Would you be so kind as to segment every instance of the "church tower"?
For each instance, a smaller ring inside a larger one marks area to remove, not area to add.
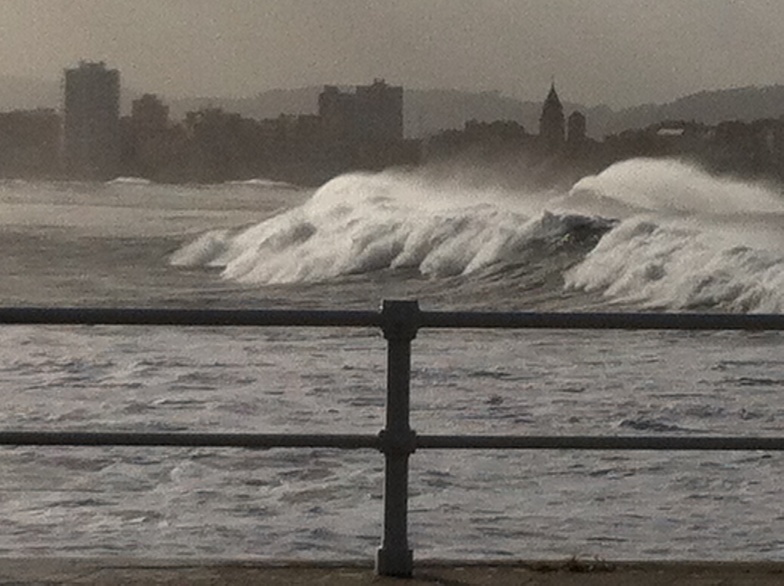
[[[542,147],[546,152],[554,153],[561,151],[565,143],[565,121],[563,111],[563,107],[558,96],[553,82],[548,95],[544,103],[540,119],[539,136],[539,140]]]

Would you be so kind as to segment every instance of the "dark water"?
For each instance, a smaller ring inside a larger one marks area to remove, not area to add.
[[[0,297],[5,305],[72,305],[375,308],[382,298],[418,298],[426,309],[644,309],[648,308],[777,309],[777,228],[768,215],[709,211],[698,197],[692,211],[650,208],[651,168],[641,163],[632,174],[627,167],[589,183],[592,193],[524,195],[429,186],[389,176],[348,178],[310,200],[310,192],[248,185],[193,188],[129,184],[85,185],[4,184],[0,190],[3,247]],[[342,451],[9,448],[2,450],[0,552],[9,555],[95,555],[323,558],[369,558],[380,536],[382,458],[376,453]],[[5,327],[0,348],[4,429],[46,429],[376,433],[383,423],[384,342],[376,331],[215,328]],[[601,556],[607,558],[782,559],[781,457],[774,453],[701,453],[419,452],[412,459],[411,536],[417,556],[455,558]],[[414,344],[411,423],[420,433],[780,435],[784,367],[780,334],[710,333],[469,332],[421,332]],[[665,182],[691,193],[709,179],[677,167]],[[725,209],[746,186],[710,182]],[[775,204],[774,193],[755,193],[757,208]]]

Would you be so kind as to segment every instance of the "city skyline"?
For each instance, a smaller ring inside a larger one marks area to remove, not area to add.
[[[765,0],[728,3],[720,6],[705,0],[662,0],[654,4],[635,0],[566,0],[558,2],[486,0],[480,4],[456,0],[393,0],[386,2],[346,0],[324,3],[307,0],[232,0],[223,4],[205,0],[133,1],[106,0],[5,0],[0,7],[0,74],[58,80],[64,68],[82,59],[104,61],[123,72],[123,85],[168,96],[251,96],[270,89],[304,87],[338,82],[353,85],[379,76],[409,88],[453,88],[472,91],[498,91],[520,100],[541,100],[541,91],[555,75],[559,90],[576,102],[621,107],[650,102],[664,102],[702,90],[784,83],[777,59],[784,48],[784,5]]]

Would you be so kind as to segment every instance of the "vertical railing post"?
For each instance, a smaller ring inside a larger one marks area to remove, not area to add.
[[[415,450],[416,436],[410,427],[410,398],[411,342],[415,338],[419,325],[419,309],[417,301],[385,301],[382,306],[382,329],[387,342],[387,386],[386,427],[380,434],[380,448],[385,456],[383,536],[376,558],[376,574],[384,576],[411,577],[413,572],[413,553],[408,544],[407,518],[408,514],[408,471],[409,457]]]

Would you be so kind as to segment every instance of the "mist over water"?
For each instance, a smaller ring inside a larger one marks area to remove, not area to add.
[[[320,187],[307,202],[245,229],[209,231],[171,256],[173,265],[219,267],[225,279],[256,285],[321,282],[341,277],[407,269],[434,281],[458,277],[458,291],[492,278],[507,295],[510,286],[535,271],[546,279],[556,273],[560,284],[551,295],[572,292],[601,295],[605,303],[651,309],[780,312],[784,306],[784,204],[780,193],[772,187],[712,176],[693,166],[673,160],[636,159],[616,164],[599,174],[579,181],[568,193],[517,191],[475,187],[426,180],[414,174],[392,173],[343,175]],[[521,282],[519,294],[522,300],[531,284]]]

